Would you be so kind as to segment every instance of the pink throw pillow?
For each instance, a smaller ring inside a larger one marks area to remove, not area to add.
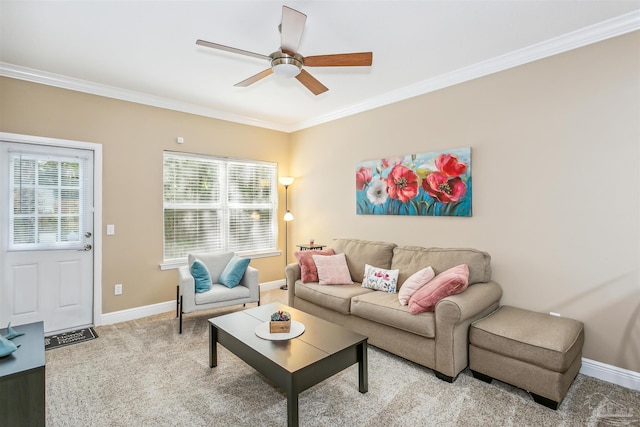
[[[346,261],[346,257],[344,253],[328,256],[316,255],[312,256],[317,268],[319,281],[319,285],[348,284],[353,284]]]
[[[435,275],[433,268],[430,266],[418,271],[405,280],[398,293],[398,298],[401,305],[407,305],[411,296],[423,286],[433,279]]]
[[[335,254],[333,249],[330,248],[325,250],[315,250],[297,251],[293,253],[297,260],[301,270],[301,279],[303,283],[318,282],[318,273],[316,265],[312,257],[314,255],[319,255],[326,256]]]
[[[413,314],[429,311],[434,311],[436,303],[442,299],[448,296],[457,294],[465,290],[468,286],[469,269],[465,263],[451,268],[439,274],[413,294],[409,300],[409,311]]]

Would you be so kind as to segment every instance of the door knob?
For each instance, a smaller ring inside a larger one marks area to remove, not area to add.
[[[90,238],[92,235],[92,233],[88,231],[85,233],[85,237],[88,238]]]
[[[83,249],[79,250],[80,251],[90,251],[92,249],[92,245],[90,244],[86,244]]]

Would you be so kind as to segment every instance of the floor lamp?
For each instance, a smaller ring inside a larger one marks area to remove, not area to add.
[[[283,219],[285,222],[285,268],[288,264],[288,222],[292,221],[294,218],[293,214],[288,210],[288,187],[293,183],[294,179],[293,177],[280,177],[279,182],[284,186],[285,190],[285,208],[286,210]],[[288,290],[286,282],[279,288],[283,290]]]

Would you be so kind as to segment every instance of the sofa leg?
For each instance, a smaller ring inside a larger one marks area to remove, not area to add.
[[[434,370],[434,372],[437,378],[438,378],[449,383],[451,383],[457,378],[449,376],[448,376],[439,372]]]
[[[557,410],[559,404],[560,403],[544,397],[534,393],[530,393],[532,396],[535,402],[549,408],[553,410]]]
[[[493,378],[489,376],[482,373],[478,372],[474,370],[471,370],[473,377],[487,383],[491,383],[493,379]]]
[[[180,296],[180,301],[179,320],[179,334],[182,334],[182,324],[183,312],[181,308],[182,306],[182,302],[183,296]]]

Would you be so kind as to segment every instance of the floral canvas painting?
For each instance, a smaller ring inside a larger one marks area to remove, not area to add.
[[[357,214],[368,215],[457,216],[471,217],[472,211],[471,148],[461,148],[360,162],[356,166],[356,204]]]

